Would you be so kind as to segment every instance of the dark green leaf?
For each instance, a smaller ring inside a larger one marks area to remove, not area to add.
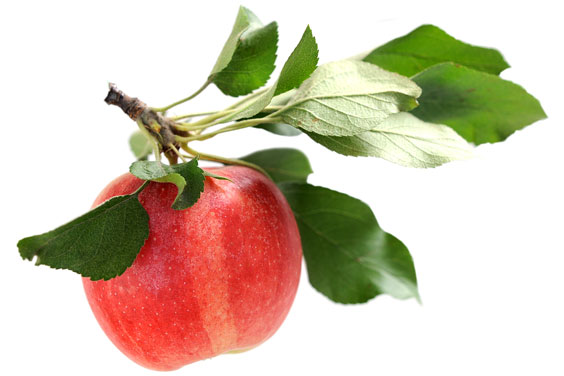
[[[254,28],[252,25],[242,33],[237,46],[227,66],[220,71],[211,75],[212,82],[225,94],[232,96],[238,96],[247,94],[264,85],[268,80],[275,67],[276,54],[278,38],[277,24],[274,22],[266,26]]]
[[[148,215],[138,199],[137,194],[114,197],[80,217],[52,231],[20,240],[18,246],[21,256],[25,259],[31,260],[37,255],[37,265],[43,264],[58,269],[69,269],[93,280],[109,279],[122,274],[134,261],[149,234]]]
[[[178,174],[184,178],[186,185],[182,191],[178,195],[171,207],[176,210],[183,210],[194,205],[198,200],[204,189],[204,182],[205,180],[204,171],[198,167],[198,160],[195,158],[189,162],[171,166]]]
[[[151,144],[145,135],[140,131],[136,131],[130,136],[129,143],[131,150],[136,158],[136,159],[141,160],[145,159],[152,153],[153,149]]]
[[[361,201],[341,193],[324,188],[302,183],[285,183],[278,185],[286,197],[294,213],[299,229],[310,282],[319,291],[334,301],[342,303],[362,303],[380,294],[387,294],[397,298],[404,299],[418,296],[416,276],[413,262],[410,253],[403,243],[380,228],[370,208]]]
[[[408,167],[418,167],[422,168],[435,167],[450,161],[468,158],[472,156],[471,146],[452,129],[446,126],[422,121],[410,113],[402,112],[390,116],[376,127],[366,132],[347,137],[323,136],[313,133],[306,133],[315,141],[331,150],[344,155],[355,156],[366,156],[379,157],[400,165]]]
[[[284,65],[279,78],[272,86],[254,98],[238,108],[238,111],[223,119],[224,121],[233,120],[237,120],[245,118],[251,118],[260,112],[271,103],[283,102],[286,103],[292,97],[284,94],[289,92],[293,95],[293,88],[300,85],[304,80],[308,78],[315,69],[317,64],[317,45],[308,25],[300,41]],[[283,85],[279,90],[279,84]]]
[[[546,116],[538,100],[526,92],[523,88],[516,84],[502,79],[497,76],[450,63],[444,63],[431,67],[412,78],[423,90],[423,95],[419,98],[420,106],[411,112],[422,120],[447,125],[451,127],[467,140],[476,144],[502,141],[514,132]]]
[[[304,153],[296,149],[286,148],[277,148],[258,151],[246,156],[240,159],[257,165],[261,167],[269,174],[274,182],[279,183],[287,181],[306,181],[309,174],[313,172],[307,158]]]
[[[393,113],[412,110],[417,104],[416,98],[420,95],[421,91],[417,85],[407,78],[395,73],[388,72],[374,65],[360,61],[344,60],[320,66],[299,88],[291,99],[280,112],[281,119],[286,123],[309,132],[332,136],[350,136],[367,131],[375,127]]]
[[[460,41],[452,37],[438,27],[431,25],[423,25],[406,35],[391,41],[377,48],[367,55],[363,60],[377,65],[389,71],[395,72],[409,77],[435,64],[446,62],[454,62],[482,71],[494,74],[498,74],[509,66],[500,53],[494,49],[473,46]]]
[[[264,124],[255,125],[254,128],[259,128],[278,135],[283,136],[297,136],[301,134],[301,131],[289,125],[282,123],[270,123]]]
[[[176,210],[183,210],[195,204],[203,191],[205,178],[203,170],[198,167],[198,160],[195,158],[189,162],[178,164],[171,166],[154,161],[138,161],[133,163],[130,168],[130,172],[137,177],[144,180],[153,181],[163,183],[174,183],[177,187],[178,193],[171,207]]]
[[[248,30],[253,30],[262,27],[262,24],[255,14],[248,9],[242,6],[240,6],[237,17],[233,26],[232,31],[223,48],[219,55],[217,60],[210,74],[210,77],[221,71],[228,65],[240,43],[240,40],[244,32]]]
[[[278,95],[298,87],[302,82],[308,78],[317,67],[318,57],[318,46],[309,26],[308,25],[300,41],[284,65],[279,78],[274,96]]]

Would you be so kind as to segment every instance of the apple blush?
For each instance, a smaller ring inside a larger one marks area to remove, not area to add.
[[[187,209],[178,211],[170,208],[178,190],[173,184],[151,182],[140,194],[139,199],[149,216],[149,236],[133,264],[121,276],[105,281],[93,281],[83,277],[83,284],[89,304],[98,322],[108,337],[125,355],[142,366],[156,370],[175,370],[187,364],[228,352],[249,349],[258,345],[273,335],[287,315],[295,296],[300,276],[302,251],[298,228],[290,207],[276,185],[261,173],[246,167],[229,166],[204,169],[228,178],[232,181],[206,178],[204,191],[195,205]],[[92,206],[97,206],[113,196],[131,194],[144,182],[130,174],[125,174],[112,181],[99,195]]]

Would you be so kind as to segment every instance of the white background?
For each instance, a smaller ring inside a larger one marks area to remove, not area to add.
[[[296,138],[277,137],[256,129],[218,137],[200,147],[204,151],[236,157],[257,149],[278,146],[300,147],[308,153],[315,171],[311,183],[327,186],[363,199],[372,207],[382,227],[404,241],[415,259],[423,305],[381,296],[364,305],[346,306],[333,303],[309,287],[305,270],[297,298],[286,322],[272,339],[255,350],[239,355],[227,355],[189,365],[176,373],[193,375],[230,374],[260,375],[313,374],[342,375],[564,375],[564,272],[562,153],[563,128],[561,36],[564,30],[556,1],[512,2],[354,1],[312,2],[300,1],[248,1],[244,3],[265,22],[279,21],[279,60],[287,57],[309,22],[319,44],[321,63],[347,57],[373,48],[424,23],[436,24],[460,40],[500,49],[512,67],[501,75],[520,84],[541,100],[549,118],[515,134],[502,144],[478,146],[475,159],[428,170],[405,169],[381,160],[348,158],[326,151],[303,136]],[[114,347],[99,328],[87,304],[78,274],[35,266],[20,259],[15,245],[19,238],[47,231],[85,212],[107,182],[126,171],[132,160],[126,140],[136,126],[125,115],[103,103],[108,81],[116,82],[122,89],[154,106],[163,106],[192,92],[204,81],[230,31],[239,4],[235,2],[191,1],[123,2],[115,1],[5,1],[0,7],[1,56],[0,83],[2,148],[0,287],[0,374],[115,375],[155,374],[132,363]],[[222,108],[229,103],[214,87],[176,113]]]

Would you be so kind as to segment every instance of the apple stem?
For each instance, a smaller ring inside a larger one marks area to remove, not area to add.
[[[116,84],[110,83],[108,93],[104,101],[109,105],[114,105],[118,107],[133,120],[137,122],[140,130],[151,142],[155,155],[155,160],[160,161],[160,154],[163,153],[171,165],[177,164],[179,157],[183,162],[187,161],[179,151],[180,148],[195,157],[199,157],[205,160],[231,165],[239,165],[252,168],[269,177],[268,173],[260,167],[252,163],[243,160],[227,158],[209,154],[201,153],[189,147],[188,142],[195,140],[202,141],[213,137],[218,134],[229,132],[265,123],[275,122],[280,119],[268,115],[263,118],[245,119],[208,133],[201,133],[205,129],[226,122],[222,119],[237,111],[238,104],[232,106],[224,110],[210,113],[202,113],[209,116],[192,123],[179,123],[175,120],[184,117],[169,118],[164,115],[165,111],[192,98],[193,96],[188,97],[169,106],[158,109],[151,108],[137,98],[129,96],[117,88]],[[204,85],[196,94],[202,91],[208,85]],[[269,110],[276,112],[276,107]],[[244,103],[248,98],[238,103]]]
[[[177,136],[189,136],[190,132],[184,130],[176,129],[175,125],[175,121],[164,116],[149,107],[143,102],[137,98],[131,97],[120,91],[114,83],[109,83],[109,91],[104,101],[109,105],[114,105],[118,107],[133,120],[140,124],[154,140],[161,146],[155,150],[156,154],[164,153],[170,164],[176,164],[178,160],[178,150],[180,143],[174,138]]]
[[[133,98],[127,95],[117,88],[115,84],[109,82],[109,91],[104,101],[109,105],[115,105],[122,109],[132,120],[137,121],[143,112],[148,108],[146,104],[137,98]]]

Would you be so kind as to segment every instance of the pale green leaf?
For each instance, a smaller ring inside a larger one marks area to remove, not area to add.
[[[435,167],[450,161],[470,158],[472,154],[472,147],[465,140],[449,127],[442,125],[425,122],[408,113],[403,112],[391,115],[376,127],[368,131],[352,136],[341,137],[331,136],[323,136],[313,133],[307,133],[312,139],[331,150],[344,155],[355,156],[364,156],[379,157],[400,165],[408,167],[418,167],[422,168]]]
[[[129,141],[130,148],[137,160],[141,160],[146,159],[153,151],[151,143],[144,134],[140,131],[136,131],[130,136]]]
[[[390,115],[402,111],[408,111],[417,106],[416,98],[420,95],[421,91],[417,85],[407,78],[395,73],[388,72],[374,65],[359,61],[344,60],[327,64],[321,66],[303,83],[280,113],[284,122],[307,131],[323,135],[340,136],[348,136],[364,132],[375,127]]]

